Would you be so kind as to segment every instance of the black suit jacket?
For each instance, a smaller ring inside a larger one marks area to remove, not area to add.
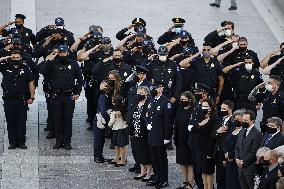
[[[265,144],[265,141],[269,134],[267,132],[264,136],[262,141],[262,145],[260,146],[264,147],[268,147],[270,149],[274,149],[280,146],[284,145],[284,137],[282,133],[280,132],[278,133],[269,140],[267,144]]]
[[[258,149],[261,145],[262,138],[262,134],[253,126],[250,131],[246,137],[244,136],[245,132],[245,129],[242,129],[239,134],[235,149],[235,158],[238,159],[243,160],[244,164],[242,169],[238,169],[245,175],[254,175],[256,170],[255,169],[256,153]]]
[[[262,176],[260,180],[260,182],[258,188],[259,189],[276,189],[276,184],[279,178],[278,175],[279,164],[278,166],[271,170],[270,172],[266,171]]]

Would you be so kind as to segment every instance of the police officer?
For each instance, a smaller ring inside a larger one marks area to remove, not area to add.
[[[154,81],[161,81],[165,83],[163,94],[165,96],[169,99],[172,104],[174,104],[179,97],[179,96],[181,92],[181,84],[182,84],[180,72],[179,67],[173,62],[168,59],[168,48],[165,46],[160,46],[158,50],[158,60],[155,59],[147,64],[147,68],[149,71],[147,75],[148,80],[153,82]]]
[[[223,70],[224,73],[229,73],[230,80],[232,83],[236,108],[236,109],[240,109],[245,108],[253,111],[256,113],[257,111],[256,106],[257,106],[256,102],[252,102],[248,100],[248,96],[255,86],[260,85],[263,81],[261,75],[258,69],[253,68],[254,66],[253,57],[249,56],[248,56],[244,58],[244,62],[237,63],[230,66],[225,67]]]
[[[171,141],[173,128],[173,117],[171,109],[171,104],[165,96],[163,95],[164,83],[156,80],[153,85],[151,92],[152,98],[148,106],[148,111],[146,119],[147,121],[147,129],[149,130],[148,137],[148,142],[150,146],[151,156],[154,173],[153,179],[145,184],[148,186],[155,186],[159,188],[163,188],[168,186],[168,162],[166,150],[166,145]]]
[[[146,23],[144,19],[140,18],[137,18],[133,19],[132,23],[126,28],[124,28],[116,34],[116,37],[118,40],[122,40],[130,34],[126,34],[126,32],[127,32],[133,28],[135,33],[136,32],[137,32],[138,27],[141,26],[145,27],[146,25]]]
[[[32,31],[31,29],[24,27],[24,21],[26,18],[26,16],[22,14],[16,14],[15,17],[15,21],[12,21],[0,27],[0,34],[4,37],[8,36],[8,35],[12,34],[16,31],[20,36],[23,43],[29,46],[32,44],[33,45],[35,45],[37,41],[36,40],[35,36]],[[15,27],[10,29],[11,30],[6,30],[5,28],[12,25],[13,24],[15,24]]]
[[[172,42],[174,43],[172,48],[170,44],[168,47],[170,49],[169,52],[169,57],[171,57],[175,56],[179,54],[182,54],[185,48],[195,48],[198,52],[198,48],[194,46],[196,45],[195,44],[190,34],[185,30],[181,30],[180,34],[179,32],[179,37],[176,41]]]
[[[49,25],[43,28],[39,31],[36,34],[36,39],[38,42],[41,41],[47,37],[51,35],[51,31],[54,29],[58,29],[61,30],[64,35],[65,41],[66,39],[66,45],[67,43],[69,47],[70,46],[75,42],[74,38],[74,34],[70,31],[65,28],[64,19],[60,17],[59,17],[55,19],[54,24],[55,25]]]
[[[9,144],[8,149],[14,149],[17,147],[21,149],[27,149],[27,146],[25,145],[26,139],[26,132],[27,110],[27,105],[33,103],[35,95],[35,88],[33,79],[33,75],[28,66],[22,64],[21,52],[17,50],[11,51],[11,56],[4,57],[0,58],[0,71],[3,75],[3,79],[2,84],[3,92],[4,108],[7,125]]]
[[[190,64],[195,71],[195,82],[204,84],[209,87],[210,87],[210,96],[212,99],[216,99],[216,105],[219,101],[219,97],[221,94],[223,89],[224,81],[222,69],[222,65],[219,63],[217,59],[211,56],[211,44],[207,43],[203,43],[202,57],[200,58]]]
[[[41,69],[41,73],[48,76],[51,81],[51,91],[52,99],[51,103],[55,129],[56,143],[53,147],[54,149],[58,149],[63,147],[68,150],[72,149],[71,145],[72,127],[72,121],[75,104],[75,102],[78,98],[80,94],[82,89],[83,79],[81,71],[79,66],[77,62],[72,60],[68,59],[68,51],[69,49],[67,45],[60,45],[58,48],[58,52],[51,56],[46,63]]]
[[[159,37],[157,42],[159,45],[163,45],[163,44],[171,42],[176,39],[179,38],[179,33],[180,35],[181,30],[183,30],[184,25],[186,21],[182,18],[178,18],[180,17],[176,18],[172,18],[173,26],[170,27],[163,35]],[[193,41],[190,34],[189,34],[192,41]]]
[[[249,100],[258,102],[263,104],[263,118],[261,124],[260,123],[261,129],[261,131],[263,134],[267,131],[266,126],[268,118],[274,117],[278,117],[282,119],[284,119],[284,93],[280,90],[279,89],[281,83],[281,79],[279,76],[271,75],[269,78],[268,84],[262,83],[257,86],[253,89],[249,95]],[[264,88],[265,85],[265,90]]]

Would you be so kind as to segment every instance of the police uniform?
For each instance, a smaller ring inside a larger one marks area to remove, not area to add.
[[[55,27],[53,28],[49,28],[49,26],[47,26],[43,28],[39,31],[36,34],[36,41],[39,42],[50,36],[52,32],[52,30],[56,28],[57,27],[64,26],[64,22],[63,18],[59,18],[61,17],[55,19]],[[69,46],[73,45],[75,41],[74,36],[74,34],[70,31],[66,30],[68,29],[62,28],[64,29],[60,29],[64,35],[65,40],[67,45]]]
[[[199,51],[197,47],[195,45],[194,41],[191,36],[187,31],[183,30],[182,29],[179,35],[180,38],[186,38],[188,37],[189,39],[187,43],[187,44],[182,46],[181,43],[182,41],[178,44],[172,47],[170,51],[169,52],[169,57],[171,57],[177,54],[181,54],[183,53],[185,48],[194,48],[197,52]]]
[[[55,133],[56,139],[56,143],[54,147],[56,149],[61,148],[64,144],[66,149],[71,149],[72,123],[73,114],[75,106],[75,101],[71,100],[73,95],[80,95],[82,88],[83,80],[82,73],[78,64],[76,61],[69,60],[68,58],[62,61],[58,58],[56,58],[52,61],[47,61],[45,65],[41,69],[41,73],[48,76],[51,81],[51,91],[52,99],[51,103],[54,121]],[[58,51],[68,51],[68,46],[64,45],[58,47]]]
[[[167,186],[168,178],[168,162],[166,150],[166,145],[164,144],[164,140],[171,140],[172,136],[173,126],[173,117],[171,109],[171,104],[165,96],[161,95],[162,96],[152,98],[148,106],[148,111],[146,119],[148,124],[147,129],[149,130],[148,134],[148,142],[150,146],[151,156],[154,174],[153,180],[148,184],[153,185],[157,185],[161,187],[161,185],[166,184]],[[154,86],[161,86],[162,82],[155,81]],[[152,127],[149,129],[149,124]]]
[[[253,60],[254,64],[253,68],[259,68],[260,64],[257,53],[253,52],[255,51],[249,50],[247,48],[247,50],[243,52],[239,49],[234,50],[230,55],[228,55],[224,60],[225,63],[226,61],[226,65],[223,66],[229,66],[227,65],[229,62],[229,65],[236,64],[234,63],[244,62],[244,58],[248,56],[251,56]]]
[[[149,81],[161,81],[166,84],[164,86],[164,90],[163,94],[168,98],[174,97],[178,99],[181,92],[182,81],[181,79],[180,70],[178,66],[173,62],[169,60],[168,59],[165,63],[159,60],[155,60],[148,63],[147,68],[149,71],[147,77]],[[158,50],[158,54],[161,55],[168,55],[168,51],[167,47],[163,46],[161,46]]]
[[[210,88],[209,96],[210,95],[214,100],[214,98],[217,94],[218,86],[218,76],[222,76],[223,74],[222,70],[223,68],[216,58],[211,57],[208,63],[207,64],[202,56],[201,58],[199,58],[191,64],[192,68],[195,70],[195,82],[198,83],[204,84]]]
[[[141,26],[145,27],[146,25],[146,23],[144,19],[140,18],[137,18],[133,19],[132,23],[134,26],[134,31],[137,32],[137,28],[140,26]],[[123,29],[119,31],[116,35],[116,37],[118,40],[122,40],[130,34],[126,34],[127,31],[128,33],[128,28],[123,28]]]
[[[27,107],[27,100],[31,98],[30,94],[29,83],[34,81],[33,75],[29,67],[23,64],[19,64],[17,68],[9,61],[0,63],[0,72],[2,73],[3,77],[2,83],[3,93],[4,107],[5,115],[7,123],[8,137],[10,145],[10,149],[14,149],[16,145],[21,148],[25,148],[26,136]]]
[[[267,119],[273,117],[278,117],[282,119],[283,121],[284,117],[284,93],[280,90],[278,90],[273,96],[272,93],[265,90],[266,91],[258,91],[258,92],[255,96],[257,104],[258,103],[262,103],[263,105],[263,109],[262,107],[263,113],[263,118],[261,124],[261,132],[265,134],[266,130]]]
[[[165,32],[162,36],[159,37],[157,42],[159,45],[163,45],[163,44],[171,42],[176,39],[180,37],[179,35],[181,30],[182,30],[185,22],[186,21],[182,18],[173,18],[172,21],[174,23],[175,27],[175,31],[169,31]],[[194,41],[193,40],[190,34],[189,35],[190,41]]]
[[[23,26],[19,28],[17,28],[17,27],[6,30],[7,29],[2,30],[2,35],[3,37],[7,37],[9,35],[14,35],[16,32],[16,35],[20,36],[23,43],[29,46],[31,44],[35,45],[37,41],[36,40],[35,36],[32,31],[32,30]],[[17,14],[16,13],[15,18],[19,18],[23,20],[24,20],[27,18],[23,15],[21,14]]]
[[[255,113],[257,112],[256,107],[257,104],[248,100],[248,96],[250,93],[254,88],[256,86],[263,82],[261,75],[257,69],[252,69],[250,72],[246,70],[244,66],[243,65],[235,68],[229,72],[230,82],[231,80],[233,88],[234,96],[234,102],[236,106],[235,109],[240,109],[245,108],[254,111]]]

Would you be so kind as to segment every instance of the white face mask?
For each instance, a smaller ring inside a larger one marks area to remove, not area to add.
[[[245,67],[247,71],[251,71],[253,66],[252,64],[245,64]]]
[[[225,30],[225,35],[228,37],[232,35],[232,30],[228,29]]]
[[[175,30],[175,31],[178,35],[181,31],[183,29],[180,27],[176,27]]]
[[[159,60],[165,62],[167,60],[167,56],[159,56]]]
[[[267,85],[266,86],[266,90],[270,92],[272,92],[273,88],[272,90],[272,86],[273,85],[269,84]]]

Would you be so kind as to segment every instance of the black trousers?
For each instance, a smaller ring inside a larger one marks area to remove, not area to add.
[[[4,100],[4,108],[7,125],[9,143],[12,144],[25,144],[26,140],[26,131],[27,111],[27,104],[23,101],[25,100]]]
[[[162,145],[164,146],[151,146],[150,149],[152,163],[154,174],[154,176],[153,181],[159,183],[168,182],[168,162],[166,149],[166,145]]]
[[[61,144],[69,144],[71,143],[72,131],[72,122],[73,114],[75,106],[75,101],[71,100],[71,96],[61,95],[51,100],[51,105],[52,113],[54,124],[56,143]]]
[[[217,189],[225,189],[226,183],[225,167],[223,165],[224,155],[222,151],[223,150],[217,150],[216,155],[215,161],[216,167],[216,177]]]
[[[47,124],[47,128],[49,128],[51,132],[55,132],[54,127],[54,121],[53,117],[51,103],[52,99],[53,98],[49,97],[47,99],[46,97],[47,109],[48,113]]]
[[[199,150],[193,149],[193,169],[195,182],[198,188],[198,189],[202,189],[204,188],[202,176],[201,158],[201,154]]]
[[[96,124],[93,125],[94,141],[94,159],[104,159],[103,154],[103,150],[105,142],[105,130],[107,129],[101,129],[96,126]],[[96,119],[95,120],[96,122]]]
[[[85,96],[87,100],[87,112],[88,118],[91,124],[92,123],[93,123],[94,118],[96,114],[97,105],[98,97],[99,97],[98,93],[93,85],[91,88],[91,86],[87,86],[85,89]]]
[[[134,137],[130,137],[130,142],[133,156],[135,162],[134,165],[135,168],[139,168],[140,170],[140,166],[137,162],[137,156],[134,149],[134,145],[133,141]]]

